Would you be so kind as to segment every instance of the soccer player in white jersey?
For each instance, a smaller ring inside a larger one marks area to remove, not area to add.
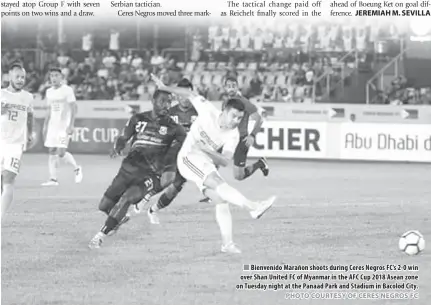
[[[232,218],[228,203],[234,204],[248,210],[253,219],[258,219],[272,206],[276,198],[273,196],[264,201],[258,202],[252,201],[243,196],[239,191],[227,184],[218,172],[217,167],[230,164],[239,141],[239,133],[238,126],[244,116],[245,108],[241,100],[234,98],[227,101],[223,111],[218,110],[215,106],[196,93],[184,88],[172,87],[167,87],[158,79],[153,77],[160,90],[167,91],[181,96],[190,100],[198,113],[198,117],[193,124],[177,157],[177,164],[180,174],[186,179],[195,183],[201,191],[216,204],[216,219],[219,226],[222,238],[222,244],[221,251],[231,253],[242,253],[233,242],[232,231]]]
[[[33,129],[33,110],[32,106],[33,100],[33,96],[28,92],[22,89],[25,84],[26,73],[22,66],[18,64],[13,64],[9,71],[9,87],[1,90],[1,132],[0,143],[1,149],[0,153],[1,157],[1,219],[3,220],[5,214],[12,203],[14,194],[14,183],[20,169],[22,152],[26,149],[27,143],[31,142]]]
[[[45,147],[49,148],[49,160],[48,164],[49,168],[50,179],[41,185],[46,186],[55,186],[59,185],[57,178],[57,168],[61,159],[67,164],[73,165],[76,183],[80,183],[83,178],[82,168],[76,162],[72,154],[67,151],[70,139],[74,129],[75,118],[77,110],[76,99],[72,88],[63,83],[63,76],[61,70],[57,68],[52,68],[49,75],[52,86],[46,91],[46,98],[48,109],[47,116],[44,123],[43,132],[45,139]]]

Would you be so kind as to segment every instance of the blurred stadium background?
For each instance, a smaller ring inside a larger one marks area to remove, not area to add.
[[[183,75],[191,79],[200,92],[212,101],[224,99],[223,80],[227,75],[236,75],[244,95],[258,102],[274,101],[284,103],[316,103],[423,104],[431,104],[431,80],[429,73],[431,66],[431,51],[428,33],[419,26],[419,32],[426,39],[415,39],[415,27],[405,23],[388,24],[375,19],[361,19],[360,23],[346,20],[306,24],[300,20],[284,23],[273,21],[238,18],[230,21],[208,24],[185,25],[160,23],[149,21],[117,23],[113,25],[109,20],[101,20],[77,23],[71,19],[47,19],[37,23],[15,23],[2,21],[2,87],[7,84],[7,67],[13,61],[23,61],[28,72],[28,89],[42,99],[48,86],[47,73],[50,66],[61,66],[69,84],[74,87],[78,100],[148,100],[154,88],[148,81],[150,72],[156,73],[168,83],[174,83]]]

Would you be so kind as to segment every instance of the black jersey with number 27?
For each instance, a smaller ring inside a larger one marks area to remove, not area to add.
[[[131,140],[131,148],[126,158],[132,159],[138,162],[144,166],[150,167],[154,172],[158,173],[162,172],[166,163],[172,162],[176,157],[178,151],[178,147],[171,145],[174,143],[183,143],[185,139],[186,135],[184,128],[175,122],[168,116],[158,117],[154,118],[151,111],[136,114],[131,117],[124,128],[121,137],[126,140]]]

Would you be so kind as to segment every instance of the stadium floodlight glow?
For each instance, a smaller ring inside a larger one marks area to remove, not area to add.
[[[416,18],[412,20],[410,24],[410,27],[412,31],[415,36],[424,36],[428,34],[431,34],[431,22],[430,24],[429,20],[424,20],[421,18]]]
[[[412,34],[411,36],[410,34],[410,41],[423,42],[427,42],[431,41],[431,25],[429,21],[424,21],[423,19],[419,18],[414,18],[410,23],[410,27]]]

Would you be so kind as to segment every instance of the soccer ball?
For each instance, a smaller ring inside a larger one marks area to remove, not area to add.
[[[410,230],[405,233],[400,237],[399,244],[399,249],[409,255],[415,255],[419,253],[425,249],[425,241],[423,235],[418,231],[414,230]]]

